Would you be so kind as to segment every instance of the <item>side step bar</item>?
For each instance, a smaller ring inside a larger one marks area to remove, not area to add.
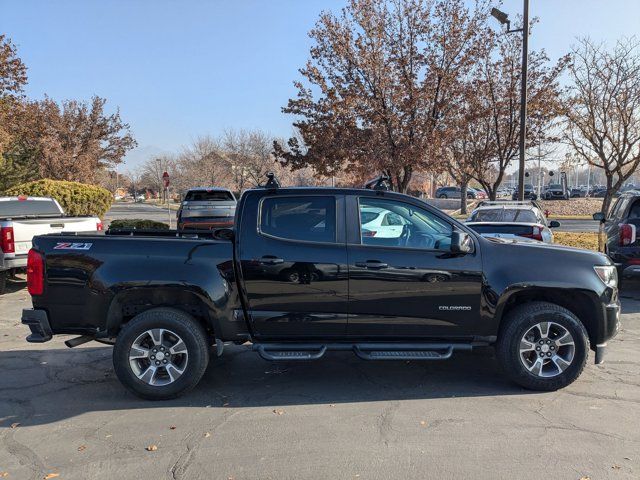
[[[450,358],[455,350],[471,351],[473,345],[469,343],[357,343],[353,344],[347,343],[317,344],[283,343],[264,343],[253,345],[253,349],[265,360],[274,361],[307,360],[321,359],[328,350],[337,351],[352,351],[360,358],[366,360],[444,360]]]

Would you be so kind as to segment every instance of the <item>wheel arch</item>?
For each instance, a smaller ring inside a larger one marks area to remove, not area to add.
[[[106,322],[106,334],[110,337],[115,337],[122,326],[127,323],[134,317],[142,312],[156,308],[164,307],[179,310],[189,314],[212,336],[216,332],[220,331],[220,327],[216,308],[207,296],[193,289],[182,286],[178,288],[165,286],[159,287],[152,286],[146,287],[129,288],[118,292],[112,300],[109,306]]]
[[[601,333],[600,305],[591,293],[583,290],[536,287],[527,287],[525,288],[515,289],[501,298],[496,313],[499,320],[498,331],[498,336],[500,336],[507,323],[505,320],[510,312],[516,307],[525,303],[536,301],[549,302],[565,308],[570,311],[582,322],[588,333],[592,347]]]

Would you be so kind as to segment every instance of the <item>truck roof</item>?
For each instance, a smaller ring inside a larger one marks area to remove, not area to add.
[[[231,190],[226,188],[220,187],[212,187],[214,186],[208,187],[201,186],[199,187],[193,187],[188,189],[188,191],[215,191],[230,192]]]

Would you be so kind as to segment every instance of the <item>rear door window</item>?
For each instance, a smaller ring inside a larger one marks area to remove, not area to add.
[[[263,199],[260,211],[260,229],[261,233],[280,238],[291,240],[321,242],[336,242],[336,202],[333,196],[306,196],[304,197],[270,197]]]
[[[40,200],[17,200],[0,201],[0,217],[37,216],[61,215],[61,211],[57,204],[52,200],[48,199]]]
[[[204,190],[196,190],[192,191],[188,191],[183,201],[234,201],[235,199],[232,193],[228,191]]]

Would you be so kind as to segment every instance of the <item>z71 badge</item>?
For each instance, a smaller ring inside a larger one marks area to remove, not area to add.
[[[60,242],[55,245],[54,250],[88,250],[92,247],[92,243],[74,243]]]

